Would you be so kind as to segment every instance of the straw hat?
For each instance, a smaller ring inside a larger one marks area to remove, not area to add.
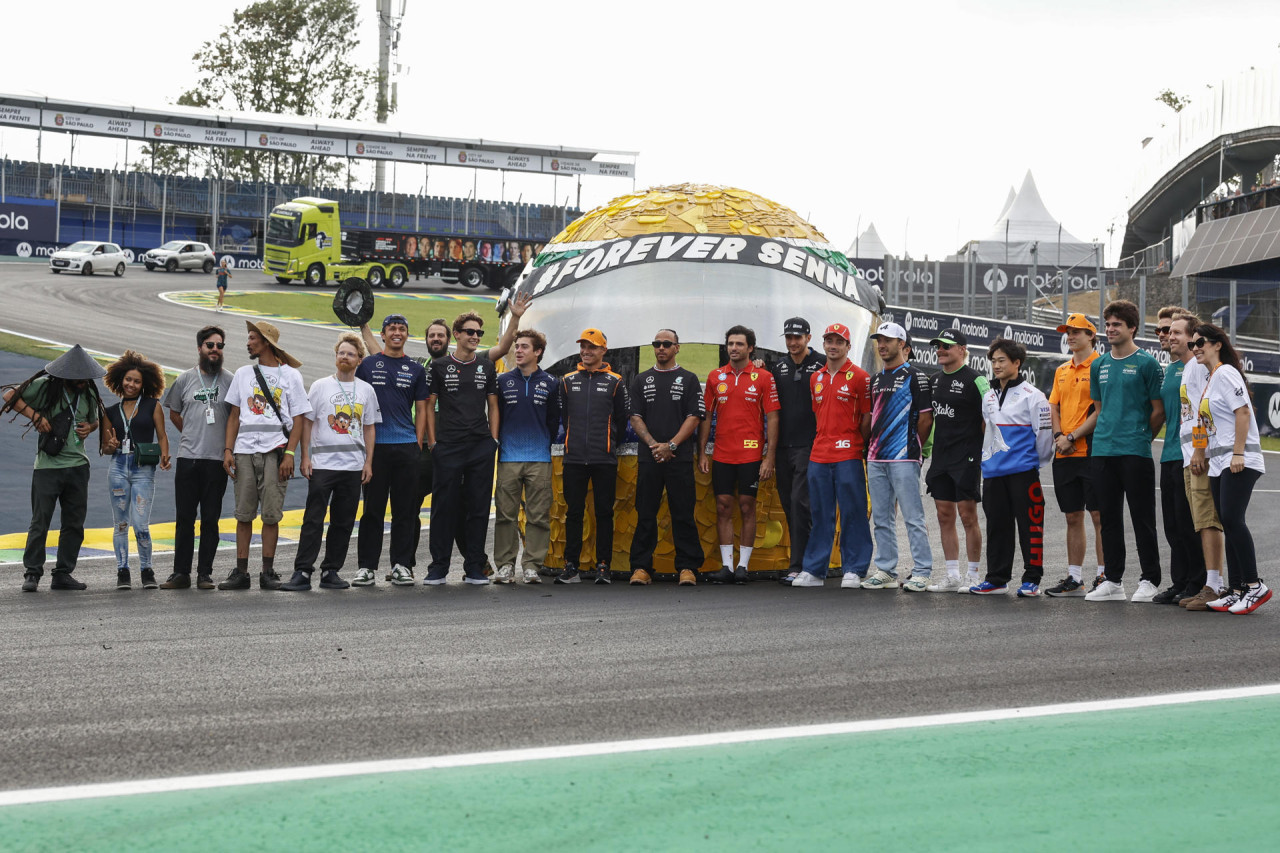
[[[264,321],[260,321],[256,324],[251,321],[246,321],[249,332],[257,332],[264,340],[268,342],[275,351],[280,359],[290,366],[296,368],[300,367],[302,363],[282,348],[279,343],[279,330],[273,325]]]

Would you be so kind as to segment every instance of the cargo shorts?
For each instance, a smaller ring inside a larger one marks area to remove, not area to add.
[[[262,523],[267,524],[278,524],[282,518],[284,501],[288,482],[279,478],[280,451],[274,450],[265,453],[235,454],[236,476],[234,481],[235,517],[238,522],[252,522],[257,518],[260,505]]]

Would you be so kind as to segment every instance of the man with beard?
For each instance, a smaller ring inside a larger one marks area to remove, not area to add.
[[[249,590],[248,558],[253,522],[261,510],[262,569],[258,578],[261,590],[276,590],[283,584],[273,565],[288,480],[293,476],[296,448],[301,436],[301,416],[312,411],[299,370],[301,362],[279,347],[279,331],[271,323],[246,321],[248,330],[247,352],[253,363],[237,369],[226,397],[230,406],[225,432],[224,468],[235,483],[236,567],[217,588],[224,590]]]
[[[86,585],[72,577],[84,535],[84,521],[87,509],[90,466],[83,442],[106,417],[95,381],[106,373],[78,344],[33,377],[15,387],[5,388],[0,414],[11,411],[28,418],[40,436],[31,485],[32,516],[24,552],[24,592],[36,592],[46,557],[45,542],[56,504],[62,509],[55,567],[51,583],[52,590],[85,590]],[[110,436],[99,435],[99,454]]]
[[[219,520],[227,482],[227,473],[222,463],[228,409],[227,396],[232,377],[223,367],[225,332],[217,326],[208,326],[197,331],[197,366],[182,372],[167,391],[162,403],[170,411],[170,421],[181,433],[175,471],[175,493],[176,515],[173,572],[160,589],[185,589],[190,587],[197,513],[200,519],[200,543],[196,574],[198,589],[213,589],[212,568],[219,541]]]

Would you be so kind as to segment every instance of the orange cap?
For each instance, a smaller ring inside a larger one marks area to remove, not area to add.
[[[577,342],[580,343],[584,341],[599,347],[607,347],[607,339],[603,332],[595,328],[588,328],[582,332]]]

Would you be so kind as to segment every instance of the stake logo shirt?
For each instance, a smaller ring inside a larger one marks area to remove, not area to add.
[[[715,417],[715,434],[712,459],[727,464],[743,464],[762,460],[765,441],[764,414],[779,411],[780,406],[773,374],[749,363],[741,372],[735,371],[727,364],[710,372],[704,390],[704,404],[707,417]]]
[[[872,411],[871,437],[868,456],[869,461],[921,461],[921,448],[918,433],[919,413],[932,410],[929,384],[923,373],[905,362],[896,368],[883,370],[873,376],[871,385]]]
[[[949,373],[941,371],[933,375],[931,383],[932,403],[934,416],[933,435],[932,470],[979,464],[983,445],[983,399],[991,386],[987,378],[966,365]]]
[[[833,373],[825,366],[810,377],[812,405],[816,420],[816,432],[810,456],[811,462],[830,463],[863,458],[864,444],[860,428],[863,415],[871,412],[870,377],[866,372],[847,360]]]

